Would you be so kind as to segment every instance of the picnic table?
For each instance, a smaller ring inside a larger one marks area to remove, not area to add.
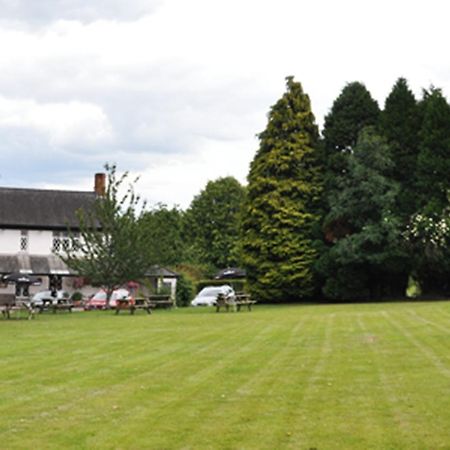
[[[129,310],[130,314],[133,315],[136,310],[141,309],[145,310],[148,314],[152,314],[152,307],[148,301],[148,300],[144,298],[138,297],[133,300],[127,299],[120,299],[116,300],[115,314],[118,315],[121,311],[125,310]]]
[[[242,306],[247,306],[248,311],[251,311],[252,305],[256,304],[256,301],[251,299],[251,295],[242,292],[238,292],[235,297],[235,301],[237,309],[239,312]]]
[[[174,307],[174,302],[170,295],[168,294],[150,294],[148,298],[149,304],[150,304],[152,308],[170,308]]]
[[[32,305],[29,300],[29,297],[17,297],[13,294],[0,294],[0,310],[4,318],[9,319],[11,318],[11,313],[14,312],[26,311],[29,319],[34,318],[35,311]]]
[[[73,306],[73,302],[68,299],[59,299],[55,301],[55,297],[51,297],[42,299],[42,303],[36,307],[40,313],[47,311],[51,311],[55,314],[58,311],[67,311],[71,313]]]
[[[240,311],[242,306],[247,306],[248,311],[251,311],[251,307],[257,302],[252,300],[249,294],[244,293],[240,292],[233,297],[228,298],[222,293],[218,294],[216,304],[216,312],[220,312],[220,308],[225,308],[227,312],[231,309],[233,311]]]

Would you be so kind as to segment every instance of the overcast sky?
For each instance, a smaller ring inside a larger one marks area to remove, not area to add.
[[[268,109],[285,91],[285,76],[293,75],[309,95],[319,126],[346,82],[363,81],[381,107],[397,78],[404,76],[418,97],[422,88],[433,84],[450,94],[450,62],[448,46],[450,42],[449,9],[445,0],[412,1],[386,0],[368,2],[353,0],[98,0],[0,0],[0,185],[7,186],[76,189],[91,190],[94,174],[102,169],[104,162],[116,162],[119,169],[142,175],[136,189],[152,204],[159,202],[186,207],[210,179],[232,175],[244,184],[250,163],[258,146],[255,135],[265,128]]]

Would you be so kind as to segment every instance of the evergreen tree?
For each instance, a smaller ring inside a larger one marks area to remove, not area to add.
[[[318,265],[326,281],[324,292],[330,298],[375,298],[387,295],[404,295],[408,276],[407,254],[403,246],[400,223],[394,213],[395,201],[400,186],[390,178],[393,167],[390,148],[369,127],[360,134],[358,142],[349,158],[348,165],[348,172],[337,180],[338,189],[330,194],[331,209],[326,219],[326,223],[334,223],[336,232],[333,238],[333,245],[322,256]]]
[[[415,177],[419,142],[420,114],[418,105],[413,93],[409,88],[407,82],[404,78],[399,78],[385,102],[385,107],[381,114],[380,126],[380,130],[382,134],[387,140],[392,150],[392,158],[394,165],[392,176],[396,181],[400,183],[400,190],[397,202],[398,213],[405,222],[416,210],[416,206]]]
[[[417,177],[418,211],[428,215],[440,216],[448,204],[448,197],[450,186],[450,107],[440,89],[433,88],[429,91],[425,91],[423,100],[421,105],[423,117],[422,126],[420,132],[420,145],[418,158]]]
[[[317,257],[314,240],[319,220],[319,204],[322,187],[322,177],[317,153],[318,131],[311,109],[309,97],[304,93],[301,84],[294,81],[292,77],[286,77],[287,90],[280,100],[271,108],[266,129],[259,135],[260,146],[251,165],[248,181],[248,195],[243,214],[242,237],[243,260],[247,273],[249,288],[253,296],[260,301],[276,302],[296,300],[312,295],[314,288],[313,265]]]
[[[327,175],[331,184],[334,177],[339,176],[346,170],[346,163],[347,157],[356,143],[360,132],[364,127],[378,124],[380,110],[377,103],[363,84],[359,82],[353,82],[346,85],[339,96],[334,102],[330,112],[325,118],[323,133],[324,139],[324,146]]]

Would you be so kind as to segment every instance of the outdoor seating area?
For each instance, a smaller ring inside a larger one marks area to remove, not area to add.
[[[238,292],[237,294],[236,292],[236,307],[238,312],[240,311],[241,307],[245,307],[246,306],[248,311],[251,311],[254,304],[256,304],[256,301],[251,299],[251,295],[242,292]]]
[[[240,312],[241,308],[246,306],[248,311],[252,311],[252,305],[256,304],[256,301],[251,299],[250,295],[242,292],[238,292],[234,297],[226,297],[223,293],[219,293],[217,297],[216,306],[216,312],[220,312],[221,309],[225,309],[227,311],[233,311]]]
[[[169,295],[161,294],[153,294],[146,297],[138,297],[134,299],[117,299],[115,309],[115,314],[118,315],[122,311],[128,311],[132,314],[134,314],[136,310],[143,310],[150,314],[151,314],[153,309],[159,308],[166,309],[172,308],[175,306],[174,302]]]
[[[0,310],[4,318],[8,319],[12,319],[12,315],[19,315],[23,310],[26,314],[28,319],[34,319],[35,311],[31,304],[27,300],[29,299],[27,298],[16,297],[14,294],[0,294]]]
[[[169,309],[174,307],[175,305],[173,300],[169,294],[150,294],[148,298],[148,302],[151,308],[160,308]]]
[[[60,299],[56,300],[53,298],[42,299],[42,302],[37,306],[33,307],[38,310],[39,313],[43,313],[45,311],[50,311],[54,314],[59,311],[66,311],[71,313],[74,305],[72,301],[68,299]]]
[[[141,309],[145,311],[149,314],[152,314],[152,307],[149,301],[145,298],[137,298],[133,300],[127,299],[117,299],[115,309],[115,314],[118,315],[122,311],[129,311],[132,316],[136,312],[134,311]]]

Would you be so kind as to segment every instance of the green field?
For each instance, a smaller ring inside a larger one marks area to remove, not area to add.
[[[276,449],[450,449],[450,302],[444,302],[307,306],[256,306],[253,312],[215,314],[211,309],[190,309],[155,312],[151,317],[144,314],[115,316],[110,312],[43,314],[33,320],[1,320],[0,448],[8,449]]]

